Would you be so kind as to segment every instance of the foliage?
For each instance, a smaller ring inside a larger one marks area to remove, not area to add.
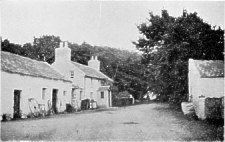
[[[137,42],[133,42],[136,46],[138,50],[142,52],[142,62],[145,66],[146,69],[144,78],[148,81],[149,90],[153,91],[155,93],[160,94],[162,100],[169,101],[173,103],[179,103],[187,98],[188,88],[188,59],[191,58],[195,59],[212,60],[224,60],[224,56],[222,52],[224,51],[224,38],[223,40],[224,31],[220,28],[212,27],[207,23],[203,22],[203,20],[196,13],[188,13],[185,9],[182,15],[178,17],[174,17],[170,16],[167,10],[162,10],[162,16],[150,14],[150,19],[146,22],[141,24],[137,27],[139,31],[142,36]]]

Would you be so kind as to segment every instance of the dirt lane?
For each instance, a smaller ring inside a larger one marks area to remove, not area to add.
[[[198,121],[190,121],[183,117],[182,113],[171,111],[166,104],[157,104],[147,104],[125,107],[107,111],[73,114],[67,114],[55,116],[51,118],[34,120],[18,121],[2,123],[1,136],[3,140],[106,140],[117,140],[140,141],[144,140],[151,141],[159,140],[163,141],[176,140],[180,141],[187,140],[218,140],[217,131],[218,131],[217,127]]]

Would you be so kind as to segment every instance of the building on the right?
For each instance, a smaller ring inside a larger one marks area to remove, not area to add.
[[[199,119],[203,119],[202,120],[207,118],[207,113],[206,108],[207,110],[206,103],[208,102],[206,102],[208,98],[220,98],[224,96],[224,61],[220,60],[197,60],[189,59],[189,63],[188,68],[189,68],[188,77],[189,97],[189,101],[193,102],[195,112]]]

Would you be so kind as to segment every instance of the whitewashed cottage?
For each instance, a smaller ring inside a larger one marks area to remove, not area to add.
[[[68,46],[67,42],[60,42],[60,47],[55,49],[55,61],[52,65],[52,67],[68,78],[72,81],[72,85],[73,87],[71,91],[71,103],[72,103],[74,107],[79,109],[81,106],[81,100],[88,99],[92,100],[96,102],[98,107],[110,107],[112,104],[112,100],[110,86],[109,84],[112,83],[113,80],[108,77],[101,72],[100,69],[100,62],[97,58],[97,56],[93,56],[88,62],[88,66],[71,61],[71,50]]]
[[[54,112],[61,112],[66,110],[66,104],[70,103],[71,81],[67,79],[59,73],[52,68],[48,63],[34,60],[14,54],[6,52],[1,52],[1,115],[6,114],[11,115],[11,117],[20,117],[19,113],[25,114],[34,113],[38,106],[33,106],[37,104],[42,106],[41,107],[47,111],[52,108]]]
[[[193,102],[194,108],[197,116],[201,119],[206,119],[205,102],[206,97],[213,98],[219,98],[224,96],[224,62],[219,60],[197,60],[189,59],[189,72],[188,76],[189,80],[189,100]]]

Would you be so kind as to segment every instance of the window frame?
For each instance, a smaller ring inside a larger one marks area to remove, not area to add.
[[[101,99],[104,99],[104,91],[102,91],[100,93],[101,95]]]
[[[41,99],[44,100],[46,99],[46,94],[47,88],[42,88],[42,94]]]
[[[67,91],[64,90],[63,93],[64,98],[65,97],[67,92]]]
[[[70,71],[70,78],[74,78],[74,71]]]

